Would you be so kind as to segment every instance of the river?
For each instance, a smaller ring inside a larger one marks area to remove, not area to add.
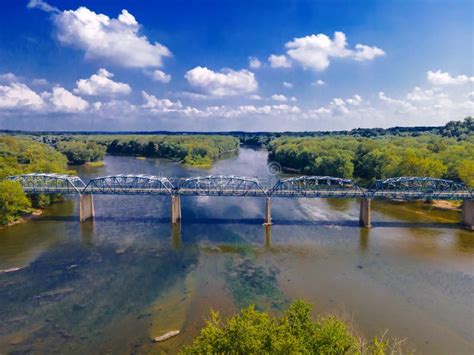
[[[276,315],[294,299],[305,299],[315,305],[315,315],[336,314],[349,321],[359,334],[369,337],[380,335],[387,329],[390,336],[406,340],[407,347],[420,353],[439,354],[474,354],[474,234],[458,227],[459,212],[437,210],[421,203],[373,202],[373,229],[358,228],[359,205],[357,200],[294,199],[272,199],[272,216],[275,224],[270,228],[263,227],[264,198],[198,197],[182,197],[182,225],[170,226],[170,199],[165,196],[95,196],[95,222],[78,223],[78,201],[69,198],[48,208],[40,218],[0,230],[0,270],[20,268],[15,271],[0,273],[0,353],[145,353],[152,352],[173,353],[193,339],[212,308],[226,316],[251,303]],[[84,181],[96,176],[124,173],[140,173],[178,177],[215,174],[256,176],[271,183],[275,177],[267,172],[267,151],[242,148],[239,153],[218,161],[209,170],[191,169],[177,163],[159,159],[138,160],[132,157],[106,156],[104,167],[77,169]],[[181,329],[180,335],[163,343],[152,343],[152,338],[174,329]]]

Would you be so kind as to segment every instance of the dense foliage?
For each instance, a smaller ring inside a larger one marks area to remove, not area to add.
[[[429,134],[416,137],[389,137],[367,138],[340,137],[304,138],[280,138],[271,142],[269,147],[270,159],[277,161],[284,167],[297,170],[308,174],[355,178],[368,185],[376,179],[399,176],[428,176],[436,178],[444,178],[465,182],[470,186],[474,186],[474,136],[467,137],[464,141],[453,138],[446,138]]]
[[[235,150],[239,148],[239,142],[236,138],[230,137],[206,135],[189,135],[171,136],[157,135],[153,136],[143,135],[99,135],[95,136],[88,136],[87,139],[106,146],[109,154],[120,154],[167,158],[182,161],[186,164],[194,166],[210,166],[215,159],[227,152]]]
[[[62,141],[57,144],[57,149],[67,157],[70,163],[75,164],[83,164],[87,162],[94,162],[101,161],[104,157],[106,153],[106,148],[102,145],[95,143],[97,142],[67,141]]]
[[[66,157],[49,146],[29,139],[9,136],[0,136],[0,180],[7,176],[33,172],[63,173],[67,173],[67,161]],[[22,214],[28,211],[31,205],[34,207],[43,207],[47,205],[52,201],[53,197],[41,195],[26,197],[18,183],[9,181],[0,181],[0,224],[6,224],[15,220]]]
[[[255,310],[253,306],[241,311],[239,315],[233,316],[224,323],[217,312],[211,312],[210,319],[191,345],[182,350],[182,354],[345,354],[349,353],[372,354],[396,353],[393,342],[376,340],[367,345],[351,333],[346,323],[333,316],[324,317],[314,320],[311,315],[311,305],[302,301],[294,301],[283,316],[273,318],[266,313]]]

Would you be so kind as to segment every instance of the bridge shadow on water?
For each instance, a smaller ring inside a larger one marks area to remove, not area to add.
[[[281,219],[275,219],[272,226],[302,226],[325,227],[332,227],[336,226],[340,227],[361,228],[359,224],[358,220],[311,220]],[[264,221],[263,218],[194,218],[190,217],[182,220],[181,225],[229,225],[233,224],[242,225],[262,225]],[[372,221],[372,228],[425,228],[448,229],[459,229],[461,224],[455,223],[415,222],[390,221]],[[138,223],[151,224],[170,224],[170,218],[151,217],[117,216],[96,216],[93,221],[100,222],[122,224]],[[64,222],[79,222],[78,216],[43,216],[35,220],[37,222],[45,222],[49,221]]]

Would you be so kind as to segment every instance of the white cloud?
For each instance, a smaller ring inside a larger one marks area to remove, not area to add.
[[[347,48],[347,41],[344,32],[335,32],[333,39],[324,34],[312,35],[299,38],[295,38],[291,41],[285,44],[288,56],[302,65],[303,67],[318,71],[324,71],[330,64],[330,58],[350,58],[359,61],[372,60],[376,57],[385,55],[384,51],[377,47],[371,47],[360,44],[355,45],[355,50]]]
[[[249,64],[250,68],[256,69],[260,68],[262,64],[260,60],[258,58],[254,57],[249,57]]]
[[[37,8],[42,10],[46,12],[56,13],[60,12],[59,9],[53,6],[52,6],[41,0],[30,0],[28,4],[27,5],[28,8]]]
[[[19,81],[19,79],[15,74],[11,73],[0,74],[0,81],[3,82],[10,82]]]
[[[43,100],[37,93],[32,90],[26,85],[21,83],[16,82],[8,85],[0,85],[0,109],[16,109],[37,110],[42,108],[44,104]]]
[[[325,81],[324,81],[320,79],[316,81],[313,83],[313,85],[322,86],[326,85]]]
[[[355,45],[355,51],[353,51],[353,56],[354,60],[359,61],[372,60],[377,57],[380,56],[384,56],[385,52],[381,49],[377,47],[372,47],[360,44]]]
[[[235,71],[230,69],[224,70],[220,72],[215,72],[205,67],[198,66],[188,71],[185,76],[189,84],[201,90],[206,94],[218,97],[239,95],[253,92],[257,90],[258,84],[253,73],[247,70],[243,69],[239,71]]]
[[[169,83],[171,80],[171,75],[167,74],[164,72],[160,70],[155,70],[151,72],[147,72],[147,75],[151,77],[154,81],[156,81],[164,83]]]
[[[76,82],[76,88],[74,92],[79,94],[95,96],[108,96],[125,95],[130,93],[131,89],[129,85],[125,83],[116,82],[111,79],[114,75],[103,68],[100,68],[97,73],[92,75],[89,79],[81,79]]]
[[[474,83],[474,77],[469,77],[465,75],[459,75],[455,77],[451,76],[451,74],[447,72],[441,72],[441,70],[435,71],[437,72],[429,71],[427,73],[427,79],[429,83],[440,86],[447,85],[460,85],[468,83]]]
[[[351,98],[347,99],[346,102],[347,104],[355,106],[359,106],[362,102],[363,101],[361,97],[362,96],[360,96],[356,94]]]
[[[279,94],[275,94],[271,96],[272,99],[276,101],[284,102],[288,101],[288,98],[284,95]]]
[[[289,88],[293,88],[293,84],[285,81],[284,80],[283,85],[284,87]]]
[[[57,37],[62,44],[78,48],[85,51],[86,59],[100,59],[126,67],[144,68],[149,67],[161,67],[163,58],[171,56],[171,52],[163,45],[157,42],[150,44],[148,38],[139,34],[140,26],[132,14],[125,10],[116,18],[110,18],[106,15],[96,13],[85,7],[80,7],[76,10],[68,10],[56,13],[52,16],[57,29]],[[46,11],[44,7],[36,6],[41,8]]]
[[[386,96],[384,92],[379,92],[378,96],[380,100],[381,101],[386,104],[393,107],[400,113],[406,113],[414,111],[414,106],[407,102],[402,100],[390,98],[391,97]]]
[[[291,64],[288,59],[285,55],[275,55],[273,54],[269,56],[268,61],[269,61],[272,68],[290,68],[291,66]]]
[[[57,112],[76,113],[84,111],[89,107],[89,103],[83,99],[73,94],[67,90],[62,87],[53,87],[52,93],[42,93],[42,98],[50,102],[52,106],[52,110]]]
[[[183,106],[180,101],[174,102],[168,99],[159,99],[152,95],[142,90],[142,95],[145,102],[142,107],[150,110],[156,112],[174,112],[182,110]]]

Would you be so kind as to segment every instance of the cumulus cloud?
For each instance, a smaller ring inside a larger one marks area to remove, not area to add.
[[[284,87],[289,88],[293,88],[294,85],[291,83],[284,81],[283,84]]]
[[[45,92],[38,94],[24,83],[14,82],[7,85],[0,85],[0,110],[14,111],[20,113],[36,112],[39,113],[58,112],[69,113],[77,113],[86,110],[89,106],[88,102],[61,87],[57,87],[53,88],[52,92]]]
[[[167,47],[157,42],[151,43],[146,36],[140,35],[139,31],[140,26],[133,15],[124,9],[117,18],[111,18],[106,15],[96,13],[85,7],[80,7],[76,10],[69,10],[61,11],[40,0],[31,0],[27,7],[36,8],[52,13],[58,39],[62,44],[84,50],[86,58],[104,60],[125,67],[145,68],[150,67],[161,67],[163,59],[172,55]]]
[[[144,108],[161,112],[166,112],[175,111],[179,110],[183,108],[183,106],[179,100],[175,102],[168,99],[158,99],[153,95],[149,94],[145,91],[142,91],[142,95],[145,102],[142,107]]]
[[[190,85],[202,91],[206,94],[218,97],[229,96],[233,96],[250,93],[256,91],[258,87],[258,84],[253,73],[244,69],[237,71],[227,69],[220,72],[215,72],[205,67],[198,66],[188,71],[185,76]]]
[[[151,72],[147,72],[147,75],[151,77],[154,81],[156,81],[164,83],[169,83],[171,80],[171,75],[167,74],[164,72],[160,70],[155,70]]]
[[[92,75],[89,79],[81,79],[76,82],[76,88],[73,92],[84,95],[97,96],[110,96],[125,95],[130,93],[131,89],[129,85],[125,83],[116,82],[111,79],[114,75],[103,68],[100,68],[97,73]]]
[[[271,96],[272,99],[276,101],[284,102],[288,101],[288,99],[285,95],[279,94],[275,94]]]
[[[269,56],[268,61],[270,62],[270,66],[273,68],[289,68],[291,67],[291,63],[285,55],[275,55],[273,54]]]
[[[16,109],[37,110],[42,108],[44,104],[43,100],[37,93],[32,90],[26,85],[22,83],[15,82],[8,85],[0,85],[0,109]]]
[[[62,87],[54,87],[51,93],[42,93],[42,98],[50,102],[52,106],[53,111],[71,113],[76,113],[84,111],[89,107],[89,103],[80,97],[76,96],[72,93]]]
[[[333,39],[322,33],[316,35],[314,34],[305,37],[295,38],[285,44],[288,56],[300,64],[305,68],[311,69],[317,71],[324,71],[330,64],[331,58],[350,58],[357,61],[361,61],[372,60],[376,57],[386,55],[382,49],[361,44],[357,44],[354,49],[347,48],[347,44],[346,35],[342,32],[335,32]]]
[[[452,76],[449,72],[441,72],[441,70],[435,71],[437,72],[429,71],[427,73],[427,78],[428,82],[434,85],[440,86],[447,85],[460,85],[468,83],[474,83],[474,77],[469,77],[465,75]]]
[[[249,64],[250,68],[255,69],[256,69],[260,68],[262,64],[260,60],[258,58],[254,57],[249,57]]]
[[[10,82],[17,81],[19,80],[15,74],[11,73],[6,73],[4,74],[0,74],[0,81],[3,82]]]

